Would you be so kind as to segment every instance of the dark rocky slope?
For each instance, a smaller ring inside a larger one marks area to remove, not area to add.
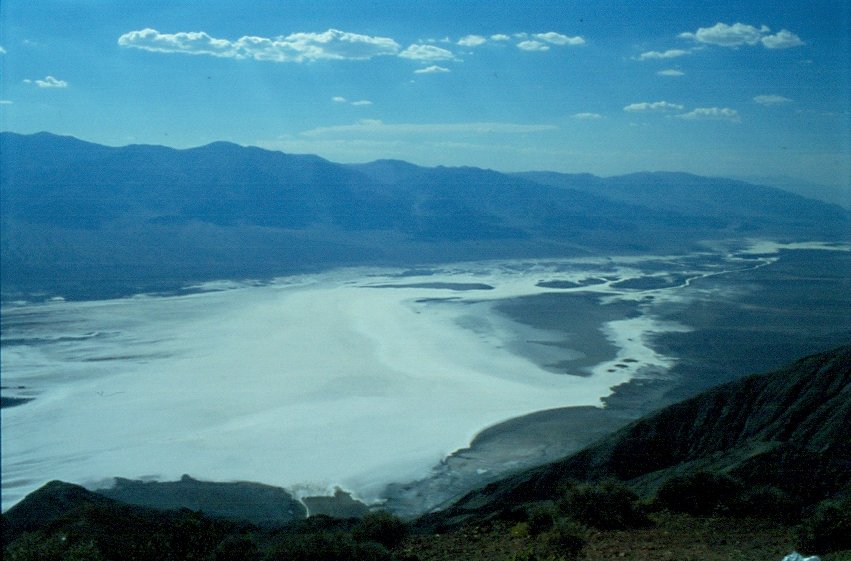
[[[851,345],[836,350],[808,357],[774,373],[751,376],[708,391],[686,401],[667,407],[620,430],[578,453],[560,461],[523,472],[470,493],[449,509],[423,517],[422,526],[447,525],[485,519],[525,504],[556,498],[567,483],[574,480],[590,481],[615,478],[626,482],[638,491],[649,494],[670,477],[704,470],[729,474],[751,485],[772,485],[804,504],[811,504],[849,490],[851,483],[851,442],[848,437],[851,426]]]

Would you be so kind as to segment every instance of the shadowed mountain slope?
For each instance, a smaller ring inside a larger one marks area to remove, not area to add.
[[[306,270],[356,264],[410,264],[459,260],[692,250],[698,240],[767,236],[788,239],[839,239],[848,236],[848,214],[837,207],[746,183],[677,174],[638,174],[616,178],[546,174],[511,175],[475,168],[426,168],[391,160],[358,165],[339,165],[315,156],[291,155],[221,142],[185,150],[154,146],[108,147],[45,133],[26,135],[0,132],[0,202],[3,295],[58,291],[71,298],[180,286],[188,281],[281,275]]]
[[[527,471],[472,492],[444,511],[425,516],[420,523],[425,526],[453,524],[488,518],[506,510],[537,501],[557,498],[563,487],[572,480],[598,480],[614,478],[628,482],[635,489],[648,494],[669,477],[704,470],[728,473],[751,485],[772,485],[808,505],[848,490],[851,483],[851,441],[847,438],[851,424],[851,345],[836,350],[808,357],[774,373],[752,376],[718,387],[634,422],[582,451],[560,461]]]

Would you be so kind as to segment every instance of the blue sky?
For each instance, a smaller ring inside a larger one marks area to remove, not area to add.
[[[851,4],[846,0],[806,2],[717,1],[699,5],[691,2],[569,1],[297,1],[113,2],[90,0],[3,0],[0,4],[0,128],[25,133],[44,130],[111,145],[140,143],[187,147],[223,140],[297,153],[313,153],[344,163],[395,157],[424,165],[471,165],[509,171],[541,169],[609,175],[646,170],[671,170],[725,176],[787,176],[848,189],[851,175],[851,46]]]

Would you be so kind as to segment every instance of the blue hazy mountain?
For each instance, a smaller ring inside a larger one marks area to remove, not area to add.
[[[45,133],[30,135],[0,132],[0,217],[2,221],[2,282],[4,295],[59,290],[70,295],[132,291],[214,278],[274,275],[347,264],[407,264],[469,259],[689,250],[699,240],[765,236],[799,239],[835,240],[848,236],[849,213],[842,208],[777,190],[737,181],[668,173],[642,173],[610,178],[547,173],[507,174],[472,167],[421,167],[392,159],[357,165],[336,164],[316,156],[287,154],[220,142],[185,150],[143,145],[108,147]]]

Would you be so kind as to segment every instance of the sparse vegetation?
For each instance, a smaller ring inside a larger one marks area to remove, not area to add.
[[[668,510],[702,516],[717,514],[728,514],[736,510],[735,505],[744,490],[742,483],[735,479],[724,474],[705,471],[698,471],[687,475],[672,477],[662,484],[657,493],[656,498],[657,505]]]
[[[635,528],[646,526],[650,521],[638,503],[638,495],[621,483],[611,480],[596,484],[579,483],[568,486],[563,495],[560,505],[561,511],[574,520],[589,527],[602,530],[609,530]]]
[[[824,553],[846,550],[851,550],[851,496],[847,496],[842,499],[825,501],[818,505],[812,514],[804,519],[799,528],[800,549],[808,551],[816,551]]]

